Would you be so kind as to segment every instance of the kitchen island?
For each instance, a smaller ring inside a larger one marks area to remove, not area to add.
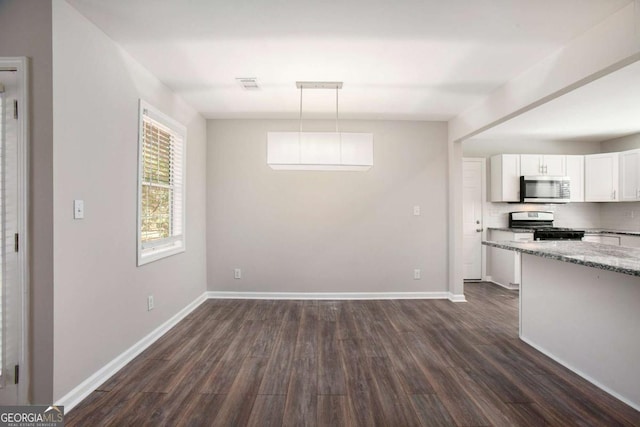
[[[519,333],[522,340],[636,409],[640,410],[640,249],[577,241],[543,241],[527,242],[505,241],[496,242],[486,241],[485,245],[521,253],[520,322]]]

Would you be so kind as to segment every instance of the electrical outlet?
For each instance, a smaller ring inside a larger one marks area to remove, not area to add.
[[[148,307],[148,311],[150,311],[154,309],[154,299],[153,295],[149,295],[151,296],[148,296],[147,303]]]
[[[234,271],[234,279],[241,279],[242,277],[242,272],[240,268],[235,268]]]
[[[414,280],[418,280],[421,279],[421,270],[419,269],[414,269]]]
[[[413,215],[416,216],[420,216],[421,214],[420,206],[417,205],[413,207]]]

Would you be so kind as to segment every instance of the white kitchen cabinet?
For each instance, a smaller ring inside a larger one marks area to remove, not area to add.
[[[570,179],[570,202],[584,202],[585,199],[584,194],[584,155],[566,155],[566,174]]]
[[[566,173],[566,155],[520,155],[520,169],[521,175],[529,176],[530,175],[547,175],[564,176]]]
[[[640,149],[636,149],[619,153],[620,181],[620,201],[636,201],[640,200]]]
[[[521,253],[513,251],[492,247],[487,247],[487,257],[489,262],[488,269],[489,280],[503,287],[510,289],[518,289],[520,284],[521,270]],[[489,234],[488,239],[492,241],[533,241],[533,232],[529,233],[515,233],[510,231],[496,230],[489,230]]]
[[[519,188],[520,182],[520,155],[514,154],[502,154],[491,157],[491,202],[516,202],[520,200]]]
[[[616,235],[600,234],[585,234],[582,240],[588,242],[600,243],[603,244],[619,246],[621,245],[621,241],[620,236]]]
[[[618,201],[619,195],[618,191],[619,183],[618,167],[619,163],[619,157],[618,153],[604,153],[600,154],[585,155],[585,201],[590,202],[603,202]]]

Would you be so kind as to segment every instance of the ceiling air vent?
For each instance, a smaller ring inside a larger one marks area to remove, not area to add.
[[[246,90],[255,90],[259,89],[259,84],[258,86],[257,78],[253,77],[246,77],[244,78],[236,78],[236,80],[241,87]]]

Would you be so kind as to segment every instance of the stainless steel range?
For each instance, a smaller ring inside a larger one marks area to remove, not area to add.
[[[554,216],[553,212],[539,211],[519,211],[519,212],[509,212],[509,228],[529,229],[534,231],[534,240],[581,240],[584,236],[584,230],[578,230],[566,228],[553,227]]]

